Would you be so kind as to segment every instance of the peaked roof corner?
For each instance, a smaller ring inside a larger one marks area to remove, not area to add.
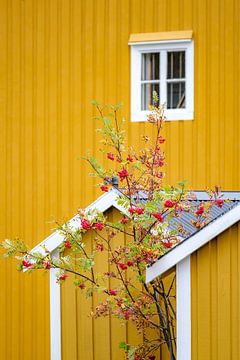
[[[95,209],[99,211],[104,212],[108,210],[109,208],[114,207],[125,214],[125,209],[120,206],[117,202],[117,199],[120,193],[116,188],[111,188],[110,190],[99,197],[85,209],[86,211]],[[36,246],[30,251],[34,252],[38,252],[43,254],[43,255],[47,254],[46,250],[51,253],[55,251],[60,245],[64,240],[63,235],[58,231],[56,231],[53,233]],[[76,228],[76,221],[79,215],[75,215],[72,219],[70,219],[68,223],[72,228]]]

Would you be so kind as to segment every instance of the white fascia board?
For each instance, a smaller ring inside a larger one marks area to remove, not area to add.
[[[114,207],[123,213],[127,215],[126,210],[117,203],[117,198],[121,195],[119,191],[113,188],[108,192],[104,194],[91,204],[85,209],[87,211],[95,209],[99,211],[104,212],[113,206]],[[37,252],[41,253],[46,256],[47,253],[45,249],[51,253],[59,246],[60,246],[64,239],[63,235],[57,231],[56,231],[31,250],[32,253]],[[79,217],[80,216],[76,215],[68,222],[69,226],[73,229],[79,227]]]
[[[158,276],[163,274],[181,261],[185,258],[193,253],[208,242],[230,227],[240,220],[240,204],[239,204],[225,214],[208,225],[194,235],[177,246],[167,253],[157,261],[150,267],[146,269],[146,281],[147,283],[151,281]]]
[[[61,360],[61,303],[60,284],[56,282],[56,275],[59,270],[51,267],[50,272],[50,327],[51,349],[51,360]],[[58,259],[59,254],[56,250],[53,254]]]

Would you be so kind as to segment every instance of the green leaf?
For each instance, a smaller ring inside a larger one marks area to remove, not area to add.
[[[187,180],[183,180],[177,184],[179,185],[179,186],[183,188],[184,188],[187,182]]]
[[[87,298],[92,297],[93,293],[93,289],[92,288],[88,288],[86,292],[86,296]]]
[[[128,351],[128,360],[134,360],[136,349],[135,347],[130,347],[130,349]]]
[[[145,276],[143,275],[139,275],[138,278],[139,282],[144,284],[145,282]]]
[[[91,103],[93,106],[99,106],[99,104],[97,100],[92,100]]]
[[[127,342],[122,341],[121,343],[120,341],[119,348],[121,349],[125,349],[123,350],[128,351],[130,347],[129,344],[125,343]]]
[[[123,104],[124,103],[120,102],[112,106],[111,107],[113,111],[117,111],[122,108]]]
[[[152,92],[153,105],[156,106],[158,105],[159,97],[157,92],[155,91]]]

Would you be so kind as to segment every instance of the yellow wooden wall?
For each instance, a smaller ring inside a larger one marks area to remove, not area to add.
[[[240,304],[239,300],[240,280],[239,266],[240,262],[240,224],[234,226],[196,252],[191,258],[192,290],[192,360],[236,360],[240,358],[239,338],[240,336]]]
[[[142,336],[138,334],[133,324],[121,321],[115,318],[103,318],[93,319],[90,314],[100,302],[104,300],[105,296],[94,294],[92,298],[87,299],[82,290],[73,286],[74,276],[70,276],[66,282],[61,287],[61,306],[62,348],[62,360],[121,360],[125,359],[124,351],[119,348],[120,342],[124,341],[132,345],[138,345],[142,340]],[[95,260],[95,268],[96,274],[111,271],[111,267],[108,262],[109,258],[108,253],[104,252],[96,255]],[[94,245],[95,232],[89,231],[84,236],[83,241],[86,246],[86,251],[91,251]],[[111,242],[112,249],[124,245],[128,240],[126,235],[119,233]],[[121,215],[118,210],[111,208],[106,215],[109,221],[114,222],[119,221]],[[156,360],[168,360],[168,355],[167,346],[163,345],[156,357]],[[167,292],[175,274],[175,269],[173,272],[167,275],[164,280]],[[119,287],[120,282],[112,279],[104,286],[111,288]],[[148,336],[154,336],[156,339],[156,332],[152,330],[148,330]],[[170,295],[175,296],[175,285]],[[174,308],[176,304],[172,301]],[[112,271],[115,271],[113,266]]]
[[[1,38],[0,63],[0,150],[1,158],[0,197],[1,218],[0,223],[0,238],[19,236],[24,238],[32,247],[49,234],[52,226],[46,222],[53,217],[62,219],[71,217],[79,205],[85,206],[97,196],[97,190],[92,187],[93,180],[86,177],[89,168],[78,160],[88,148],[97,153],[98,145],[90,100],[96,98],[103,102],[113,103],[121,100],[125,104],[124,113],[127,119],[129,114],[130,84],[130,70],[128,40],[130,33],[192,29],[194,33],[195,49],[195,121],[173,122],[166,124],[168,173],[167,181],[172,182],[183,179],[188,179],[192,187],[200,189],[208,185],[221,184],[224,189],[237,189],[239,185],[239,85],[240,81],[239,66],[239,28],[240,0],[19,0],[0,0],[0,34]],[[49,359],[49,321],[48,278],[38,274],[30,278],[16,273],[12,264],[1,261],[0,270],[1,282],[0,305],[0,358],[17,359]],[[131,143],[138,142],[139,137],[147,128],[147,124],[131,123],[127,120],[127,134]]]

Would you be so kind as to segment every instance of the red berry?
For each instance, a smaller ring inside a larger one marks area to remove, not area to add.
[[[132,162],[133,162],[133,158],[130,154],[129,156],[128,154],[127,161]]]
[[[69,276],[67,274],[63,274],[59,276],[59,280],[64,280],[62,281],[67,280],[65,279]]]
[[[130,267],[134,265],[134,262],[130,260],[128,261],[127,262],[127,266]]]
[[[144,209],[140,207],[139,209],[138,206],[135,210],[135,212],[139,215],[140,215],[144,213]]]
[[[156,358],[156,356],[154,355],[149,355],[148,359],[149,357],[149,360],[155,360]]]
[[[160,144],[162,144],[167,140],[161,136],[158,138]]]
[[[64,244],[65,248],[70,249],[72,246],[71,242],[69,241],[65,241]]]
[[[104,249],[104,245],[101,243],[97,243],[96,246],[96,250],[101,251],[101,253]]]
[[[169,199],[164,202],[164,206],[167,208],[171,208],[176,204],[171,200]]]
[[[123,225],[125,225],[127,222],[127,218],[123,217],[122,216],[121,220],[120,220]]]
[[[120,177],[120,181],[123,181],[127,176],[128,178],[128,174],[129,175],[127,170],[126,169],[122,169],[124,170],[118,171],[118,173]]]
[[[33,267],[33,265],[30,261],[22,260],[22,265],[27,268],[32,267]]]
[[[204,206],[202,205],[200,205],[195,213],[197,215],[202,215],[204,212]]]
[[[131,205],[128,209],[129,213],[133,214],[134,212],[135,214],[135,208],[132,206]]]
[[[81,225],[84,230],[90,230],[91,229],[91,225],[89,221],[86,219],[82,219],[81,221]]]
[[[100,231],[102,230],[104,226],[103,223],[99,222],[97,223],[96,224],[95,222],[94,227]]]
[[[114,158],[114,154],[110,153],[107,153],[107,158],[113,161],[114,161],[115,157]]]
[[[126,270],[128,266],[127,265],[123,263],[119,263],[118,266],[119,266],[121,270]]]
[[[114,296],[118,295],[117,294],[117,291],[113,289],[110,288],[108,292],[109,292],[109,295]]]
[[[100,189],[104,192],[108,192],[109,190],[107,186],[103,185],[99,187],[101,188]]]
[[[161,213],[159,212],[156,212],[152,213],[152,216],[156,218],[158,221],[163,222],[164,220],[164,219]]]
[[[126,320],[130,320],[129,319],[131,315],[131,313],[128,309],[126,312],[125,310],[124,316]]]
[[[42,259],[42,263],[41,261],[42,265],[46,268],[44,269],[48,269],[48,271],[51,267],[51,266],[50,262],[43,260]]]
[[[171,248],[173,244],[169,241],[165,241],[167,242],[163,242],[163,245],[167,248]]]
[[[221,199],[217,199],[215,202],[218,207],[221,208],[222,208],[222,207],[224,203],[225,202]]]

